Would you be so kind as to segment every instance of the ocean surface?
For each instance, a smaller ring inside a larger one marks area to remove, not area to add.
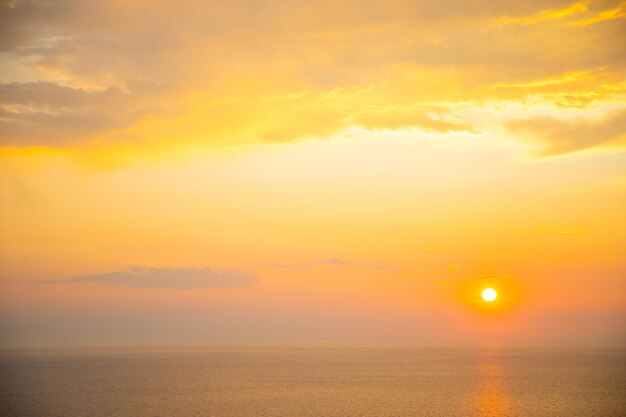
[[[388,343],[291,342],[287,343],[227,343],[153,348],[131,347],[2,351],[0,355],[0,416],[121,417],[140,416],[161,417],[194,416],[270,417],[331,416],[426,416],[528,416],[626,416],[626,350],[622,347],[597,346],[505,345],[497,344],[467,345]]]

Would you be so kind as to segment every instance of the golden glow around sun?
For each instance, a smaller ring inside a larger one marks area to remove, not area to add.
[[[496,300],[497,296],[497,292],[492,288],[487,288],[482,291],[482,297],[485,301],[490,302],[492,302]]]

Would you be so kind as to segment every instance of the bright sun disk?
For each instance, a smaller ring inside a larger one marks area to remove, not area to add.
[[[497,297],[497,292],[492,288],[487,288],[482,291],[482,297],[485,301],[489,302],[493,302]]]

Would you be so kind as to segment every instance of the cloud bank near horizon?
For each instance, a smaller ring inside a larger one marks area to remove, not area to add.
[[[258,282],[257,276],[250,272],[231,270],[218,271],[211,268],[175,268],[177,269],[142,267],[132,267],[124,271],[120,271],[82,276],[60,281],[45,281],[44,283],[68,284],[97,283],[102,283],[131,288],[158,289],[196,289],[219,288],[232,288],[245,287]]]

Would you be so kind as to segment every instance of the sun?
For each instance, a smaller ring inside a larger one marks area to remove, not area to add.
[[[482,297],[485,301],[490,302],[492,302],[496,300],[497,296],[497,292],[492,288],[487,288],[482,291]]]

